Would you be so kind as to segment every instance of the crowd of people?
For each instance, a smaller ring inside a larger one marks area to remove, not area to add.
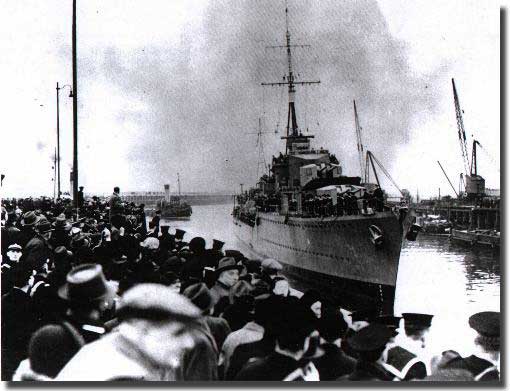
[[[249,259],[237,250],[224,250],[221,240],[214,240],[209,249],[201,236],[185,241],[186,232],[179,229],[170,234],[170,227],[161,223],[158,212],[147,226],[144,206],[123,202],[117,187],[107,201],[96,197],[82,199],[76,210],[67,200],[3,200],[2,205],[2,257],[1,350],[2,380],[144,381],[161,380],[194,381],[235,380],[289,381],[430,380],[499,380],[499,312],[474,313],[467,322],[478,333],[473,345],[478,349],[472,356],[463,356],[451,349],[426,359],[424,353],[433,315],[406,313],[401,317],[380,313],[375,309],[363,309],[351,313],[341,310],[315,290],[300,293],[292,289],[282,273],[283,266],[275,259]]]

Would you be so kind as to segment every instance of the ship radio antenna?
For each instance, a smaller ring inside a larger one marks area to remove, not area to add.
[[[181,196],[181,188],[180,179],[180,175],[181,174],[177,173],[178,190],[178,195]]]
[[[292,53],[291,48],[301,48],[310,47],[310,45],[291,45],[291,37],[289,29],[289,24],[288,7],[286,2],[285,12],[286,34],[286,38],[285,45],[268,46],[267,48],[282,48],[286,49],[287,55],[287,60],[288,74],[283,77],[284,82],[279,82],[261,83],[262,86],[279,86],[288,85],[288,97],[289,105],[287,122],[286,135],[281,138],[283,139],[287,139],[286,148],[286,155],[292,143],[292,139],[296,137],[307,137],[311,138],[314,136],[303,136],[299,135],[299,130],[296,117],[295,100],[295,85],[304,85],[319,84],[321,81],[296,81],[294,77],[292,62]]]
[[[263,167],[265,172],[265,170],[267,166],[267,163],[265,157],[265,153],[263,145],[263,140],[262,135],[265,134],[272,133],[274,132],[264,131],[262,129],[262,118],[259,117],[258,122],[258,128],[257,132],[252,132],[248,134],[255,134],[257,135],[257,139],[256,144],[258,152],[257,171],[257,178],[259,178],[260,168],[261,164]]]

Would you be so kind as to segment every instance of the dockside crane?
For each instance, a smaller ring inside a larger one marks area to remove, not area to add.
[[[362,129],[360,124],[359,121],[356,104],[355,100],[353,100],[354,108],[355,121],[355,125],[357,141],[357,146],[359,158],[360,168],[360,175],[361,177],[365,182],[366,183],[368,179],[366,176],[366,173],[364,165],[364,149],[362,141],[361,134]]]
[[[464,177],[463,175],[465,195],[469,198],[476,198],[484,195],[485,191],[485,180],[477,173],[477,166],[476,145],[481,146],[477,140],[473,141],[471,164],[469,158],[467,146],[467,139],[462,116],[462,112],[454,80],[452,77],[452,83],[456,116],[458,135],[464,168]]]

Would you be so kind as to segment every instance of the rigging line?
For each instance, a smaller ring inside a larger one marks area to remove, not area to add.
[[[378,159],[372,153],[371,156],[382,170],[383,172],[392,183],[402,195],[403,197],[403,194],[401,190],[393,179],[389,173]]]

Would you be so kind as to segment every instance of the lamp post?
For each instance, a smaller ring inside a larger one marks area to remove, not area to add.
[[[57,198],[60,198],[61,194],[60,167],[60,141],[59,118],[59,91],[65,87],[69,87],[70,92],[69,97],[73,97],[73,93],[72,88],[69,84],[64,85],[61,87],[59,87],[59,83],[57,82],[56,90],[57,104],[57,143],[56,160],[57,182]]]
[[[78,91],[77,88],[77,53],[76,20],[76,0],[73,0],[72,36],[72,66],[73,74],[73,203],[75,208],[78,209],[78,133],[77,98]]]

